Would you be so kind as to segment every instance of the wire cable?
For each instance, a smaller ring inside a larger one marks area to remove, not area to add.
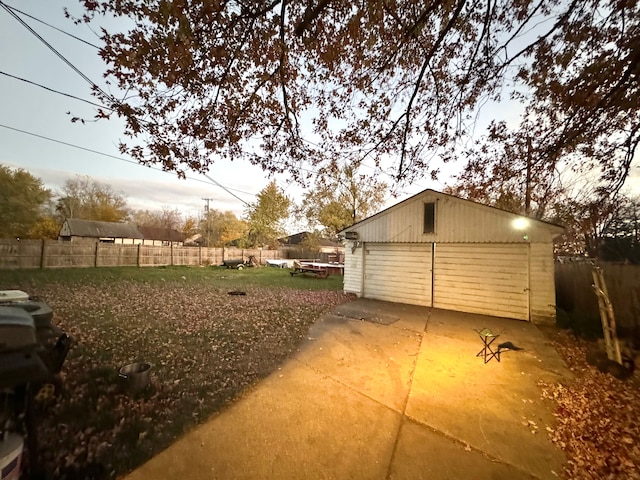
[[[208,175],[204,173],[202,173],[203,176],[210,180],[210,181],[224,190],[235,198],[241,202],[246,206],[249,206],[249,203],[245,201],[230,191],[229,190],[229,189],[213,179]]]
[[[78,100],[97,107],[113,110],[113,108],[104,105],[98,104],[82,98],[66,93],[59,91],[35,82],[21,77],[16,76],[0,70],[0,74],[32,85],[37,86],[50,92],[65,96],[73,99]]]
[[[57,56],[87,82],[91,85],[92,88],[100,92],[105,96],[115,101],[117,101],[113,96],[107,93],[82,72],[72,63],[50,44],[14,12],[4,3],[0,0],[0,6],[4,9],[31,33],[46,46]]]
[[[100,50],[101,47],[94,44],[72,34],[65,31],[46,22],[18,9],[0,1],[3,6],[21,14],[43,24],[64,34],[68,36],[86,44],[87,45]]]
[[[147,168],[165,173],[171,173],[158,167],[156,167],[143,165],[138,162],[95,150],[45,136],[17,128],[2,124],[0,124],[0,127],[17,132],[53,142],[106,157]],[[212,184],[221,188],[247,206],[249,204],[238,197],[229,190],[231,190],[248,195],[255,196],[255,194],[241,190],[224,186],[207,175],[203,174],[209,181],[187,176],[184,178],[209,185],[213,185]]]

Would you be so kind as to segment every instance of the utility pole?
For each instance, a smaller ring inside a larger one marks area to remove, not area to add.
[[[528,217],[530,215],[531,193],[531,166],[532,146],[531,137],[527,135],[527,161],[526,172],[525,209],[525,213]]]
[[[207,247],[211,246],[210,245],[210,231],[211,233],[210,224],[210,217],[209,213],[210,209],[210,201],[214,200],[212,199],[214,198],[202,198],[203,201],[205,201],[205,206],[204,211],[205,209],[206,225],[206,231]]]

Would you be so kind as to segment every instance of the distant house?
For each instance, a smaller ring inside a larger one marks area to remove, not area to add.
[[[87,241],[107,243],[130,244],[138,244],[143,242],[144,237],[136,225],[129,223],[95,221],[72,218],[68,218],[64,222],[60,230],[58,239],[63,241],[78,242]]]
[[[143,226],[137,227],[143,236],[143,245],[155,245],[164,246],[173,245],[180,246],[184,245],[184,236],[180,231],[163,227]]]
[[[200,246],[203,244],[204,240],[201,234],[200,233],[196,233],[196,234],[184,239],[184,245],[187,246]]]
[[[344,256],[344,246],[340,243],[319,237],[315,237],[312,233],[306,231],[285,237],[279,238],[280,248],[287,251],[294,250],[307,250],[307,245],[312,244],[317,245],[317,252],[328,255],[331,261],[340,261]]]

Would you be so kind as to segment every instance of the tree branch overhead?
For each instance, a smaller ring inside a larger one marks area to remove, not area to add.
[[[623,183],[638,142],[639,100],[640,4],[607,0],[559,2],[552,0],[455,0],[423,4],[408,0],[368,0],[354,3],[348,0],[284,0],[256,5],[240,1],[125,0],[118,2],[81,0],[87,14],[85,20],[98,22],[101,15],[129,18],[134,26],[126,32],[103,32],[101,55],[124,94],[121,101],[96,89],[93,95],[125,120],[127,140],[121,148],[140,162],[163,165],[166,169],[206,171],[216,158],[245,158],[269,172],[288,171],[299,181],[304,177],[300,166],[322,168],[348,152],[354,163],[366,158],[392,167],[403,183],[424,177],[435,153],[454,149],[483,102],[513,97],[529,115],[516,130],[533,132],[550,143],[537,145],[533,155],[544,157],[551,171],[559,159],[577,162],[580,155],[602,171],[601,184],[617,188]]]

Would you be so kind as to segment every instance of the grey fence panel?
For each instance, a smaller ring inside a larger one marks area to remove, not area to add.
[[[64,243],[46,241],[43,246],[44,248],[42,255],[42,268],[58,268],[81,267],[92,267],[96,266],[96,253],[98,244],[66,242]]]
[[[606,285],[613,308],[617,326],[628,329],[640,329],[640,265],[621,264],[602,262],[598,262],[598,266],[602,268]],[[598,302],[593,287],[593,280],[592,275],[593,263],[581,261],[566,263],[556,263],[555,270],[557,305],[569,311],[576,311],[589,316],[599,316]]]
[[[40,240],[28,240],[2,239],[0,242],[0,268],[5,269],[40,268],[42,259],[42,246],[43,242]]]
[[[97,244],[96,257],[96,266],[136,266],[138,263],[138,259],[139,249],[137,245],[105,244]]]
[[[0,269],[47,268],[141,266],[197,265],[210,266],[222,265],[224,260],[233,259],[247,260],[252,256],[261,264],[265,264],[266,260],[284,258],[281,251],[275,250],[228,248],[218,248],[175,246],[129,245],[94,242],[67,242],[52,240],[30,240],[0,239]]]

